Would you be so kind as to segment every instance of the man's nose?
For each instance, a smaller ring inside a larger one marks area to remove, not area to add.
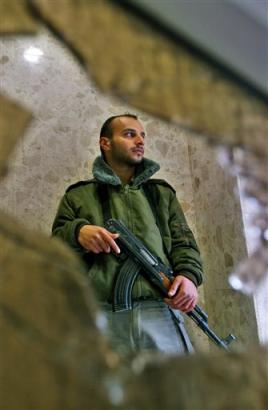
[[[144,138],[140,135],[136,135],[135,142],[135,143],[140,145],[144,145]]]

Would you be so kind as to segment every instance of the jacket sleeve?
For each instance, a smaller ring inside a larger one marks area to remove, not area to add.
[[[182,209],[176,197],[175,193],[172,193],[172,198],[170,204],[169,224],[172,242],[171,247],[171,252],[170,254],[173,267],[175,274],[180,274],[187,277],[194,282],[197,287],[202,283],[203,279],[202,263],[199,250],[193,234],[187,223]]]
[[[81,245],[78,243],[77,236],[80,228],[84,225],[91,224],[87,219],[79,218],[77,215],[76,209],[68,195],[67,192],[63,197],[59,205],[57,213],[53,223],[52,230],[52,236],[60,237],[63,240],[68,243],[71,248],[80,254],[84,254],[85,252]]]

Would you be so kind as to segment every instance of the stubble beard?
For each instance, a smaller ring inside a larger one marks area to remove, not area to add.
[[[141,156],[136,158],[132,158],[126,154],[125,153],[117,152],[116,152],[114,156],[114,160],[118,163],[123,164],[121,165],[132,167],[137,165],[141,163],[143,159],[143,158],[142,154]]]

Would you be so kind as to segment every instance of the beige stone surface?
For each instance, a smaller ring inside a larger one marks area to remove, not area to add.
[[[133,376],[129,381],[126,408],[144,410],[173,410],[177,409],[182,410],[266,410],[268,403],[267,383],[268,379],[268,351],[264,349],[249,350],[247,354],[218,355],[181,358],[176,358],[167,362],[160,361],[149,364],[141,373],[137,375],[136,384]],[[138,364],[136,368],[140,370]],[[142,388],[146,384],[146,389]]]
[[[16,144],[21,137],[25,130],[31,118],[31,114],[24,108],[18,104],[6,97],[0,95],[0,177],[4,175],[7,171],[8,159]]]
[[[17,33],[26,34],[33,34],[37,32],[38,27],[38,23],[33,16],[29,13],[29,2],[26,0],[1,0],[0,5],[0,34],[13,34]]]
[[[51,240],[39,233],[30,232],[6,214],[0,213],[0,263],[1,267],[0,284],[0,327],[1,331],[0,348],[0,408],[14,410],[44,410],[85,408],[91,402],[96,403],[94,409],[104,409],[108,401],[104,383],[105,379],[104,374],[108,377],[114,363],[113,355],[105,344],[96,325],[96,308],[79,262],[67,248],[57,241]]]
[[[85,0],[80,0],[78,4],[75,0],[60,0],[53,2],[46,0],[35,0],[34,3],[43,16],[61,35],[83,60],[90,74],[102,89],[119,95],[133,105],[158,116],[191,128],[219,142],[223,140],[225,144],[242,144],[257,152],[268,152],[268,145],[264,141],[268,126],[267,104],[263,104],[259,100],[222,74],[217,68],[210,66],[191,54],[179,44],[173,44],[164,37],[150,29],[132,15],[106,1],[89,2]]]

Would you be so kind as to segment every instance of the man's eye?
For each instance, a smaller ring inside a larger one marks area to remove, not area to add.
[[[131,131],[129,131],[125,133],[125,136],[128,137],[134,137],[135,135],[135,133]]]

